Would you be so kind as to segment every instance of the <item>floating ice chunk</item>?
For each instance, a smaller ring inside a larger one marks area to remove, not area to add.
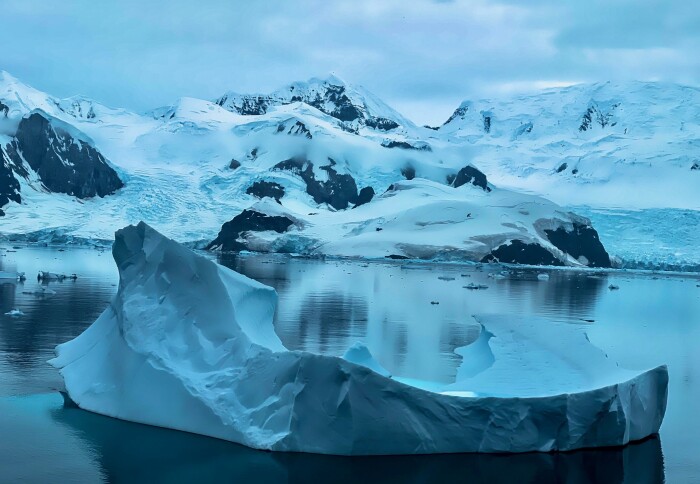
[[[19,317],[24,315],[24,314],[21,310],[17,309],[13,309],[9,311],[4,314],[11,317]]]
[[[486,289],[489,287],[487,285],[481,284],[469,283],[468,285],[464,286],[463,287],[463,288],[471,290],[481,290]]]
[[[541,281],[548,281],[550,278],[549,274],[543,273],[541,273],[537,275],[537,279]]]
[[[78,275],[74,274],[68,275],[60,273],[53,273],[46,271],[39,271],[37,278],[40,281],[48,281],[55,280],[62,281],[66,279],[76,280]]]
[[[625,375],[623,380],[595,381],[607,386],[574,385],[560,377],[549,387],[538,383],[529,393],[515,394],[524,384],[515,385],[508,396],[487,396],[504,386],[489,388],[477,379],[489,372],[506,379],[498,360],[503,355],[506,366],[518,361],[501,354],[497,343],[501,330],[483,334],[460,370],[460,382],[450,385],[390,378],[362,344],[352,347],[344,358],[287,350],[275,334],[272,322],[276,304],[275,291],[196,254],[141,223],[118,231],[112,251],[121,276],[118,291],[109,307],[81,336],[57,347],[57,357],[50,362],[61,370],[69,397],[83,409],[127,420],[203,434],[261,449],[351,455],[468,452],[515,452],[569,450],[583,447],[619,445],[657,433],[665,409],[667,378],[665,366],[640,374]],[[529,365],[527,379],[550,384],[548,359],[543,354],[540,365]],[[566,344],[550,338],[551,345],[569,353]]]

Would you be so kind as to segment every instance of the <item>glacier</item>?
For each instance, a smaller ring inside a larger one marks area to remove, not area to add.
[[[112,251],[121,278],[116,296],[100,317],[76,339],[58,346],[51,364],[60,369],[69,398],[82,409],[121,419],[216,437],[259,449],[345,455],[558,451],[590,447],[622,445],[658,433],[666,407],[668,376],[665,365],[642,372],[624,371],[591,344],[580,329],[561,326],[543,327],[535,322],[494,316],[478,317],[483,329],[475,342],[459,350],[464,359],[456,381],[450,384],[404,381],[389,374],[362,343],[350,347],[344,358],[287,350],[273,330],[276,291],[196,254],[142,222],[117,231]]]

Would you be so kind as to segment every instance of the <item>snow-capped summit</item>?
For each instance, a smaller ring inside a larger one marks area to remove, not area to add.
[[[415,125],[364,88],[349,84],[333,75],[323,78],[312,78],[305,82],[294,82],[269,94],[241,94],[229,91],[214,102],[229,110],[244,115],[259,115],[267,113],[271,107],[299,102],[303,102],[340,121],[356,127],[363,126],[382,131],[390,131],[399,128],[412,129]]]
[[[50,96],[23,83],[5,71],[3,69],[0,73],[0,117],[19,118],[36,109],[41,110],[55,116],[58,110],[57,105],[57,100]]]

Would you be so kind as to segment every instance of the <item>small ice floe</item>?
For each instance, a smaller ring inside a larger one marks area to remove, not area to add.
[[[619,286],[614,284],[610,284],[608,287],[608,289],[612,291],[613,290],[619,290]]]
[[[452,281],[456,279],[454,277],[440,276],[438,278],[439,280],[448,281]]]
[[[548,281],[550,278],[549,274],[543,273],[541,273],[537,275],[537,279],[541,281]]]
[[[481,290],[486,289],[489,287],[487,285],[481,284],[470,283],[469,285],[463,286],[463,288],[471,290]]]
[[[55,291],[51,289],[46,287],[41,286],[36,289],[37,290],[31,291],[24,291],[21,293],[27,295],[44,296],[53,295],[57,293]]]
[[[53,273],[45,271],[39,271],[37,278],[37,280],[42,281],[62,281],[66,279],[76,280],[78,276],[75,273],[68,275],[60,273]]]
[[[15,317],[19,317],[24,315],[24,314],[21,310],[17,309],[13,309],[8,312],[5,313],[6,316]]]
[[[509,273],[500,272],[502,273],[488,273],[487,277],[497,280],[502,280],[507,278],[508,274]]]

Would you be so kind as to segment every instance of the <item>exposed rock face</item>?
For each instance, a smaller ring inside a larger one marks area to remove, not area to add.
[[[257,197],[261,199],[267,197],[273,198],[279,203],[285,192],[284,187],[277,183],[265,181],[255,181],[246,191],[246,193]]]
[[[429,152],[433,150],[427,143],[422,142],[415,144],[415,145],[404,141],[390,140],[384,140],[380,145],[386,148],[397,148],[410,150],[425,151]]]
[[[312,139],[313,137],[311,133],[308,129],[305,124],[299,121],[297,121],[287,130],[287,134],[292,135],[299,136],[303,136],[308,139]],[[278,127],[278,132],[283,132],[286,128],[283,124]]]
[[[358,195],[356,203],[354,208],[370,202],[373,198],[375,194],[374,190],[370,185],[361,189]]]
[[[449,176],[447,180],[448,184],[456,188],[468,183],[481,188],[486,192],[490,192],[492,188],[488,187],[488,182],[485,174],[472,166],[465,166],[455,175]]]
[[[75,196],[82,199],[97,196],[103,197],[113,193],[124,185],[117,174],[108,164],[105,159],[91,144],[88,138],[74,128],[36,112],[21,120],[16,135],[14,146],[28,164],[39,176],[44,186],[51,191]]]
[[[244,240],[246,232],[259,232],[272,230],[278,233],[284,233],[294,222],[290,219],[284,216],[271,216],[252,210],[245,210],[228,222],[224,223],[216,239],[206,246],[206,250],[219,249],[223,251],[233,251],[238,252],[247,248]]]
[[[241,165],[241,164],[238,160],[234,159],[232,159],[229,164],[229,169],[230,169],[234,170],[239,168]]]
[[[4,149],[0,148],[0,216],[4,215],[2,208],[11,201],[21,204],[20,187],[19,181],[16,178],[13,169],[13,164],[9,156],[6,156]]]
[[[561,164],[556,170],[557,173],[560,173],[566,170],[568,166],[569,165],[565,162]]]
[[[498,262],[503,263],[534,265],[539,265],[562,266],[562,262],[546,249],[537,243],[525,243],[520,240],[515,239],[498,247],[482,258],[481,262],[488,263]]]
[[[358,197],[357,186],[355,181],[350,174],[340,174],[334,169],[335,161],[329,158],[329,164],[319,168],[327,172],[327,181],[318,181],[315,176],[313,168],[313,163],[304,159],[289,159],[276,164],[273,169],[278,170],[289,171],[301,177],[306,184],[308,194],[312,196],[315,202],[319,204],[323,203],[327,203],[337,210],[346,209],[351,204],[356,204]]]
[[[483,124],[484,132],[486,133],[490,133],[491,127],[491,123],[492,117],[489,115],[484,114],[483,117]]]
[[[392,120],[386,118],[378,117],[371,117],[365,120],[365,124],[369,127],[380,130],[387,131],[394,129],[399,127],[399,124]]]
[[[469,105],[467,104],[462,104],[462,105],[458,107],[448,119],[443,123],[443,127],[444,126],[450,123],[454,120],[458,118],[459,118],[463,120],[469,109]]]
[[[611,263],[609,255],[606,251],[599,239],[598,233],[593,227],[577,223],[573,223],[573,230],[568,231],[561,227],[554,230],[546,230],[544,231],[549,241],[557,248],[577,259],[584,256],[589,267],[611,267]]]
[[[596,125],[599,125],[602,129],[609,125],[614,127],[617,123],[612,120],[614,114],[614,110],[619,107],[619,103],[613,104],[608,112],[603,112],[597,104],[592,103],[587,109],[583,116],[579,129],[580,132],[584,132],[590,130]]]
[[[1,113],[5,116],[3,117],[7,117],[9,113],[9,107],[1,101],[0,102],[0,113]]]
[[[413,166],[407,165],[401,169],[401,173],[407,180],[411,180],[415,178],[416,174],[415,168]]]

